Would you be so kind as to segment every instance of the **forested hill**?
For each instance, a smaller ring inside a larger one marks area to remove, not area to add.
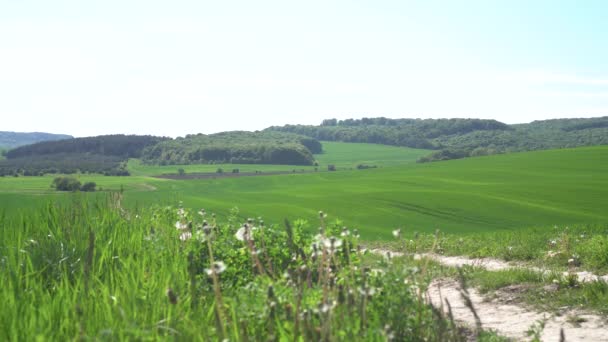
[[[312,137],[321,140],[333,141],[373,143],[420,148],[434,149],[438,151],[427,157],[422,158],[421,161],[427,161],[460,158],[470,156],[533,150],[608,144],[608,117],[584,119],[559,119],[540,121],[524,124],[509,125],[493,120],[469,119],[391,119],[381,118],[372,118],[338,120],[334,119],[326,120],[319,126],[303,125],[274,126],[266,129],[270,131],[292,132]]]
[[[66,174],[80,172],[99,173],[109,175],[128,175],[126,168],[126,163],[129,158],[136,158],[140,157],[145,147],[156,144],[170,138],[165,138],[150,136],[124,135],[107,135],[101,136],[69,139],[56,141],[41,142],[16,148],[5,152],[7,159],[0,162],[0,176],[7,175],[39,175],[51,173],[62,173]]]
[[[20,146],[27,145],[43,141],[49,141],[56,140],[69,139],[74,138],[70,135],[58,134],[44,133],[40,132],[24,133],[20,132],[0,131],[0,148],[4,148],[9,149],[14,148]]]
[[[315,162],[312,153],[319,153],[323,150],[320,142],[309,137],[289,133],[273,132],[252,132],[236,131],[208,135],[198,134],[161,142],[144,150],[141,158],[145,163],[160,164],[232,163],[247,164],[272,164],[311,165]]]

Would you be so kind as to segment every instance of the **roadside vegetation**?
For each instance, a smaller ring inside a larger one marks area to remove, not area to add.
[[[315,225],[321,227],[317,235],[306,233],[306,221],[267,226],[261,219],[239,220],[235,213],[222,219],[203,210],[193,211],[177,207],[154,207],[131,211],[121,207],[121,193],[113,193],[106,202],[88,206],[76,196],[69,206],[50,205],[41,212],[16,220],[1,218],[6,229],[0,230],[0,250],[3,309],[0,313],[0,338],[4,340],[33,340],[41,338],[52,340],[93,339],[127,340],[138,339],[221,340],[356,340],[463,341],[468,334],[447,317],[424,302],[422,294],[427,283],[425,269],[395,267],[389,260],[367,266],[358,247],[360,237],[356,231],[329,222],[321,212]],[[483,339],[496,335],[479,332]]]

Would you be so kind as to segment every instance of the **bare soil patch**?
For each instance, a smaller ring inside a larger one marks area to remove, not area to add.
[[[250,177],[253,176],[270,176],[274,175],[295,174],[313,173],[316,171],[296,170],[286,171],[244,172],[233,173],[228,171],[228,172],[219,173],[215,172],[188,173],[182,174],[164,174],[153,177],[157,178],[179,180],[207,179],[226,178]]]
[[[522,306],[505,302],[504,298],[498,292],[496,298],[488,300],[475,289],[471,288],[468,291],[472,304],[481,320],[482,328],[495,331],[504,336],[520,341],[529,340],[527,333],[531,326],[540,322],[546,322],[540,338],[545,341],[560,341],[560,329],[564,330],[566,341],[608,341],[608,326],[605,318],[595,315],[586,314],[575,310],[571,310],[560,316],[553,315],[549,313],[530,310]],[[473,313],[465,304],[459,283],[451,279],[436,279],[431,283],[426,294],[428,302],[437,307],[447,311],[446,299],[450,306],[455,320],[469,326],[475,326],[476,322]],[[512,289],[518,291],[521,289]]]

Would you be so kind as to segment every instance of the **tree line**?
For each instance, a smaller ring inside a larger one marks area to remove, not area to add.
[[[608,144],[608,117],[585,119],[560,119],[537,121],[527,124],[508,125],[494,120],[470,119],[391,119],[380,117],[376,118],[350,119],[345,120],[329,119],[325,120],[319,125],[296,125],[274,126],[266,129],[270,131],[289,132],[308,136],[319,140],[334,141],[371,143],[436,150],[427,156],[420,158],[419,162],[452,159],[500,153]]]
[[[180,164],[222,163],[243,164],[278,164],[301,165],[312,165],[314,161],[313,153],[322,153],[322,145],[318,140],[300,135],[278,132],[238,132],[226,132],[209,135],[198,134],[161,142],[153,146],[147,147],[143,152],[141,158],[144,163],[165,165]]]

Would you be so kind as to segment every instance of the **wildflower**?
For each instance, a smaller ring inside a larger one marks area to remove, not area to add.
[[[226,270],[226,265],[221,261],[217,261],[213,263],[211,268],[205,270],[208,276],[217,275],[221,273]]]
[[[190,232],[185,232],[180,234],[179,239],[182,241],[186,241],[192,238],[192,233]]]
[[[176,229],[180,230],[184,230],[188,228],[188,224],[186,222],[179,220],[181,221],[177,221],[175,225]]]
[[[399,239],[401,236],[401,229],[399,228],[400,229],[393,230],[392,233],[395,238]]]
[[[557,243],[556,240],[551,240],[550,243],[551,246],[556,246]]]
[[[205,216],[206,213],[204,209],[200,209],[198,212],[199,215],[204,216]]]
[[[513,247],[512,246],[508,246],[507,249],[510,253],[513,249]]]
[[[183,217],[185,216],[185,210],[183,208],[179,208],[177,211],[178,216]]]
[[[376,294],[376,292],[379,290],[373,287],[369,287],[365,288],[359,287],[358,290],[360,294],[364,296],[371,297]]]
[[[354,229],[353,232],[353,237],[358,239],[360,236],[358,230],[359,229]]]
[[[254,230],[258,229],[255,227],[251,227],[247,224],[244,224],[235,234],[236,239],[240,241],[253,241],[253,230]]]
[[[338,239],[334,237],[332,237],[328,239],[324,239],[323,244],[325,248],[330,250],[332,253],[338,248],[342,246],[342,240]]]
[[[333,302],[319,304],[319,312],[323,313],[327,313],[331,311],[332,309],[336,307],[337,303],[336,301],[331,301]]]
[[[350,235],[350,232],[347,227],[343,227],[341,234],[342,237],[346,237]]]

